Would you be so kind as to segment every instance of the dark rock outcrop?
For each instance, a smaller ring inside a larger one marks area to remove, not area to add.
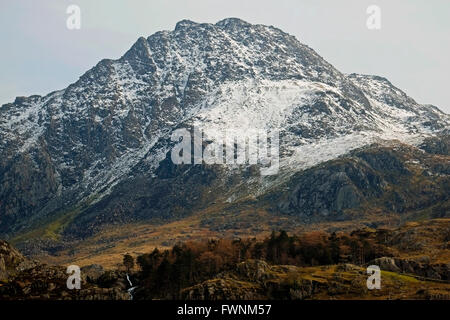
[[[25,257],[18,251],[7,243],[6,241],[0,240],[0,280],[6,280],[11,277],[23,271],[36,265],[36,262],[30,260]]]
[[[123,273],[114,273],[103,272],[102,266],[90,266],[82,268],[81,289],[67,289],[67,280],[69,276],[66,272],[66,268],[59,266],[50,266],[32,261],[24,257],[21,253],[4,241],[0,241],[0,300],[27,300],[31,299],[42,300],[128,300],[130,297],[126,289],[126,280]],[[104,281],[105,278],[111,281]]]

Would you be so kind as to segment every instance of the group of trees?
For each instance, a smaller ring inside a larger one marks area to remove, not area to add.
[[[177,298],[181,289],[214,277],[221,272],[233,269],[236,264],[247,259],[260,259],[272,264],[287,264],[301,266],[325,265],[346,262],[357,264],[362,264],[375,258],[386,254],[386,247],[368,233],[352,233],[351,235],[320,232],[313,232],[297,236],[290,236],[284,231],[277,233],[273,232],[269,237],[261,241],[256,239],[234,240],[224,239],[181,243],[175,245],[172,249],[163,251],[155,249],[150,253],[138,256],[136,261],[140,269],[138,274],[141,284],[147,291],[147,296],[151,298]]]

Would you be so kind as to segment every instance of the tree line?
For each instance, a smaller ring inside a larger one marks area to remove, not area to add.
[[[142,289],[146,298],[178,298],[180,290],[214,277],[225,271],[233,270],[237,263],[250,259],[260,259],[272,264],[278,264],[302,266],[311,266],[350,263],[362,265],[369,261],[382,256],[389,255],[389,250],[385,244],[386,238],[382,232],[376,232],[357,231],[350,234],[341,234],[321,232],[310,232],[298,236],[294,235],[290,236],[284,231],[274,232],[268,237],[262,240],[254,238],[233,240],[229,239],[212,239],[205,241],[193,241],[175,244],[170,250],[161,250],[155,249],[150,253],[138,256],[136,260],[140,270],[137,274]],[[131,264],[128,256],[125,260],[129,268]]]

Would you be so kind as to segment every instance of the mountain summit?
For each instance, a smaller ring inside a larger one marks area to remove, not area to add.
[[[66,88],[43,96],[18,97],[14,102],[0,107],[0,235],[7,237],[36,234],[58,239],[62,236],[77,237],[93,233],[104,225],[154,219],[178,219],[217,203],[237,204],[244,199],[266,198],[298,173],[362,147],[395,139],[407,144],[418,145],[426,138],[438,135],[449,129],[449,116],[433,106],[419,104],[384,78],[357,74],[345,75],[296,38],[274,27],[251,24],[236,18],[228,18],[215,24],[197,23],[187,20],[180,21],[173,31],[160,31],[146,38],[142,37],[118,60],[104,59]],[[272,178],[254,175],[251,166],[236,168],[209,165],[177,166],[170,162],[171,134],[176,128],[189,128],[200,127],[206,132],[233,131],[236,136],[244,136],[251,129],[278,131],[280,136],[280,173]],[[292,205],[284,202],[277,207],[292,210]]]

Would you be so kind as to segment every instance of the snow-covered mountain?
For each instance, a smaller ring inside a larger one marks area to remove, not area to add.
[[[450,117],[434,106],[419,104],[382,77],[341,73],[311,49],[292,36],[272,26],[254,25],[231,17],[214,24],[200,24],[186,20],[179,22],[173,31],[161,31],[147,38],[141,37],[119,60],[103,60],[67,88],[44,96],[19,97],[13,102],[0,107],[0,234],[8,235],[56,221],[69,231],[75,218],[86,223],[97,224],[159,217],[176,217],[184,215],[219,198],[230,203],[249,196],[258,197],[298,172],[371,143],[394,139],[411,144],[419,144],[426,137],[448,130]],[[174,129],[194,126],[201,128],[206,132],[233,131],[236,136],[243,136],[252,129],[280,132],[280,170],[278,175],[266,178],[248,173],[249,167],[174,166],[170,162],[171,134]],[[220,197],[211,193],[211,185],[222,191]]]

